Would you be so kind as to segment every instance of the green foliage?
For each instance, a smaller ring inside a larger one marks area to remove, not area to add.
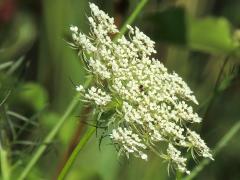
[[[83,31],[88,29],[86,18],[88,0],[74,0],[46,1],[23,1],[13,8],[13,16],[7,21],[3,21],[2,11],[0,10],[0,134],[0,156],[1,166],[0,179],[17,179],[34,155],[35,149],[40,149],[40,162],[32,161],[34,165],[27,179],[52,179],[56,174],[65,152],[69,147],[69,143],[79,125],[78,121],[82,115],[78,111],[74,110],[77,105],[77,99],[71,100],[74,93],[74,85],[86,81],[85,72],[80,63],[75,51],[69,48],[65,41],[69,36],[68,29],[70,24],[78,25]],[[215,147],[221,137],[226,137],[231,126],[239,120],[239,108],[240,104],[239,87],[239,33],[239,12],[240,4],[238,0],[198,1],[149,1],[137,16],[141,28],[156,42],[160,58],[169,68],[177,72],[190,84],[200,103],[203,120],[203,127],[199,127],[201,134],[211,147]],[[104,180],[121,179],[129,180],[134,179],[144,180],[153,179],[175,179],[175,174],[167,175],[165,164],[151,156],[148,162],[143,162],[118,158],[115,149],[106,138],[102,142],[100,151],[98,147],[98,139],[93,135],[92,139],[81,151],[67,179],[71,180],[82,179],[100,179]],[[223,147],[212,163],[207,168],[200,162],[201,171],[196,173],[196,179],[239,179],[239,135],[234,127],[234,137],[230,133],[232,142]],[[115,16],[119,24],[123,24],[139,2],[138,0],[131,1],[119,0],[123,5],[116,6],[115,1],[93,1]],[[221,68],[222,62],[226,56],[230,56],[215,91],[214,87]],[[189,168],[193,169],[195,164],[189,161]],[[70,101],[73,105],[68,110],[67,107]],[[50,132],[50,136],[43,140],[44,136]],[[0,1],[0,9],[2,8],[4,3]],[[9,7],[16,1],[11,1]],[[121,11],[122,6],[126,9]]]
[[[223,18],[219,18],[207,17],[208,18],[196,19],[190,19],[188,24],[189,28],[188,44],[192,49],[204,52],[213,53],[223,53],[227,54],[233,52],[238,46],[237,42],[234,41],[231,31],[231,26],[227,19]]]
[[[227,54],[231,53],[236,50],[239,46],[239,44],[233,36],[231,23],[225,18],[221,17],[212,17],[194,18],[190,16],[185,12],[184,8],[178,7],[171,7],[148,15],[145,19],[147,27],[151,26],[147,30],[150,32],[152,39],[162,42],[185,46],[193,50],[209,53]]]
[[[183,8],[179,7],[171,7],[173,8],[168,8],[162,11],[157,12],[147,16],[145,20],[148,25],[149,23],[150,29],[150,33],[155,41],[159,41],[168,43],[179,44],[186,44],[187,42],[187,30],[185,12]]]
[[[5,60],[11,60],[16,58],[27,52],[27,51],[32,45],[35,39],[36,39],[37,31],[32,18],[29,14],[20,13],[14,22],[10,27],[10,31],[5,33],[8,35],[1,37],[3,36],[0,36],[3,40],[3,42],[0,42],[0,61]]]
[[[48,101],[48,96],[46,91],[41,85],[34,83],[24,83],[20,88],[18,96],[20,102],[25,103],[32,107],[36,112],[42,110],[47,105]]]

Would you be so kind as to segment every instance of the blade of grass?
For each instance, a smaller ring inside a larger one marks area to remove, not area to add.
[[[12,61],[10,61],[0,64],[0,71],[1,71],[11,66],[13,63]]]
[[[27,126],[29,125],[29,122],[35,122],[38,117],[40,117],[41,113],[42,115],[44,111],[44,109],[43,109],[39,111],[31,117],[30,117],[28,121],[26,121],[26,122],[23,126],[19,127],[18,131],[17,132],[17,139],[20,135],[21,136],[22,133],[27,130]],[[38,122],[37,125],[38,127]]]
[[[7,109],[5,105],[1,106],[0,107],[1,107],[0,110],[0,114],[1,118],[5,119],[9,127],[11,134],[14,140],[16,137],[16,131],[14,127],[14,125],[12,121],[8,115],[7,114]]]
[[[215,157],[219,152],[221,150],[225,147],[228,143],[236,134],[240,129],[240,121],[236,123],[232,126],[232,127],[222,138],[217,144],[213,151],[213,156]],[[203,159],[196,168],[192,171],[190,175],[189,175],[182,179],[184,180],[191,180],[195,178],[204,168],[206,166],[212,161],[208,159]]]
[[[33,121],[29,121],[31,120],[26,117],[22,115],[12,111],[7,111],[7,114],[20,120],[26,122],[35,126],[39,126],[37,125],[39,124]]]
[[[96,129],[95,127],[90,127],[79,142],[78,144],[70,156],[68,160],[64,166],[58,177],[58,180],[63,180],[67,174],[77,157],[78,155],[78,154],[88,141],[90,138],[94,133]],[[120,37],[127,31],[127,27],[125,27],[129,24],[130,25],[133,23],[137,16],[141,11],[148,1],[149,0],[141,0],[135,9],[126,21],[120,30],[119,34],[116,35],[114,39],[114,41],[115,41]]]
[[[2,101],[1,100],[0,107],[7,101],[7,100],[11,93],[10,89],[6,94],[6,95]]]
[[[24,61],[24,57],[20,57],[17,61],[13,63],[11,67],[7,72],[6,74],[9,75],[11,74],[18,69],[18,68],[22,63]]]
[[[1,143],[0,145],[0,157],[1,165],[2,179],[5,180],[10,180],[10,167],[8,159],[8,154],[6,150],[1,146]]]

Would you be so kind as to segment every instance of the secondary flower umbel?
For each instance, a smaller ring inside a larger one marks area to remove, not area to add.
[[[77,49],[85,62],[87,70],[91,73],[95,80],[92,87],[85,89],[81,85],[76,87],[77,91],[82,94],[82,100],[94,104],[97,112],[99,113],[98,124],[105,124],[110,137],[119,150],[120,154],[124,153],[128,158],[130,154],[144,160],[148,160],[148,153],[151,151],[168,161],[172,167],[181,172],[189,173],[186,167],[186,158],[182,156],[181,149],[191,150],[192,153],[196,152],[196,155],[212,159],[212,156],[209,149],[197,133],[187,128],[189,123],[201,123],[201,118],[193,110],[189,103],[193,103],[198,104],[196,99],[189,87],[176,73],[169,73],[162,63],[158,60],[151,57],[152,54],[157,52],[154,48],[154,42],[136,27],[126,26],[129,30],[129,38],[122,36],[115,41],[110,38],[118,33],[118,29],[114,24],[114,20],[101,10],[94,4],[90,3],[91,13],[92,16],[88,18],[90,25],[90,33],[87,35],[80,32],[77,27],[73,26],[69,27],[72,33],[73,45]],[[167,147],[163,145],[167,143]]]

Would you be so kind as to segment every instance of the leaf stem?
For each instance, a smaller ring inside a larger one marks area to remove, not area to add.
[[[222,150],[240,129],[240,121],[239,121],[233,125],[231,129],[227,132],[217,144],[213,151],[213,156],[215,157],[220,150]],[[182,179],[184,180],[191,180],[195,178],[203,169],[206,165],[207,165],[212,161],[209,159],[203,159],[196,168],[192,171],[190,175],[189,175]]]

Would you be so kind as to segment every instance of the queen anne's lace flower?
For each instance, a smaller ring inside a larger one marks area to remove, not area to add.
[[[151,150],[169,162],[173,167],[182,172],[189,173],[186,167],[186,160],[179,149],[190,149],[198,155],[204,157],[213,159],[209,149],[199,135],[187,128],[189,123],[200,123],[201,119],[189,104],[190,102],[198,104],[197,100],[188,86],[176,73],[169,73],[162,63],[158,60],[151,57],[156,51],[154,47],[154,42],[136,27],[126,26],[129,30],[129,39],[122,35],[118,40],[114,41],[110,38],[118,32],[117,28],[114,24],[114,20],[101,10],[94,4],[90,3],[91,13],[92,16],[88,18],[90,25],[90,33],[86,35],[80,32],[76,26],[70,26],[74,45],[79,51],[83,58],[87,68],[94,78],[94,86],[84,89],[81,85],[76,87],[77,91],[82,94],[82,100],[94,103],[99,113],[98,118],[98,123],[105,123],[106,126],[112,140],[119,150],[119,154],[124,153],[128,156],[131,154],[147,161],[148,157],[147,152]],[[162,144],[168,144],[168,148],[164,150]],[[105,112],[104,118],[100,115]]]

